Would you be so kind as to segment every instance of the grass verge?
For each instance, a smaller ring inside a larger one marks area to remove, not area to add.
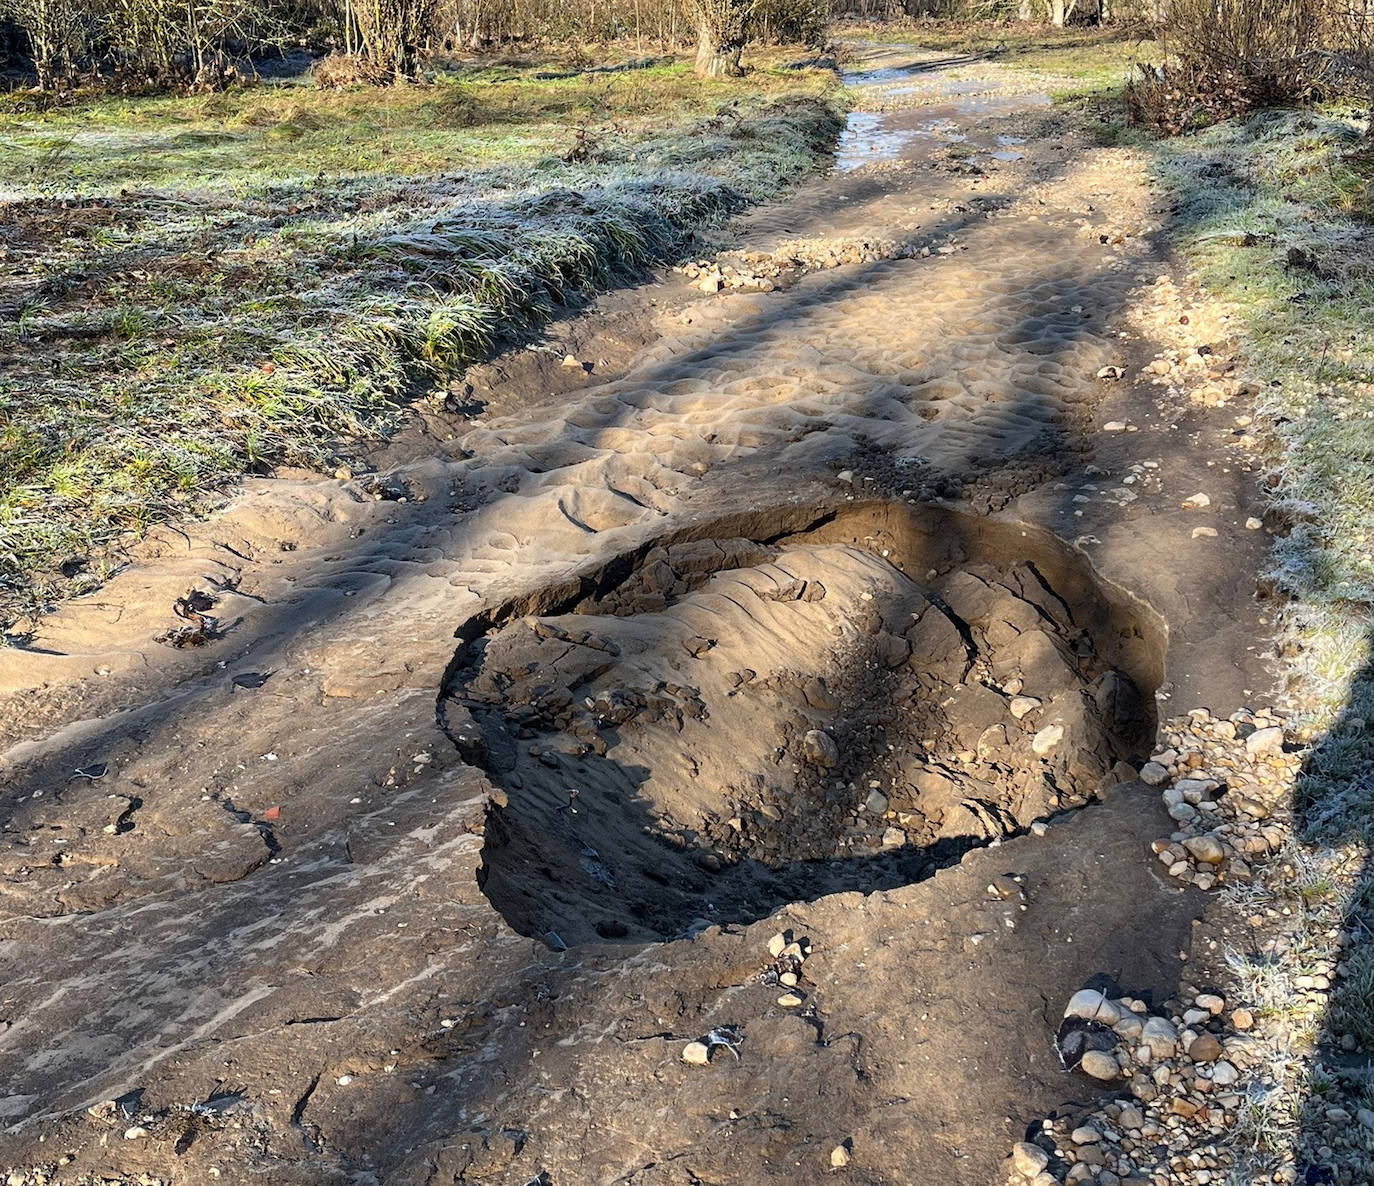
[[[326,93],[301,87],[258,87],[211,97],[99,100],[53,111],[12,113],[0,126],[0,379],[0,625],[11,628],[61,595],[94,586],[119,563],[117,543],[170,516],[201,511],[240,474],[284,463],[330,468],[357,443],[383,435],[404,413],[404,401],[432,389],[576,297],[680,252],[697,229],[778,192],[822,161],[840,126],[834,76],[820,71],[760,70],[742,83],[701,83],[684,63],[619,73],[541,79],[531,68],[495,67],[430,87]]]
[[[1285,600],[1283,644],[1297,736],[1309,746],[1294,793],[1297,834],[1289,852],[1264,876],[1290,923],[1282,946],[1261,957],[1237,951],[1231,958],[1243,990],[1270,1009],[1286,1041],[1269,1074],[1273,1089],[1252,1094],[1247,1122],[1238,1133],[1260,1166],[1330,1167],[1333,1146],[1365,1141],[1365,1129],[1338,1119],[1374,1105],[1374,1080],[1356,1065],[1374,1043],[1374,873],[1369,856],[1374,832],[1374,675],[1370,645],[1374,632],[1374,339],[1367,320],[1374,300],[1374,178],[1363,120],[1345,111],[1272,111],[1153,145],[1154,173],[1174,198],[1182,249],[1196,278],[1228,304],[1242,327],[1258,418],[1270,430],[1267,524],[1277,537],[1269,583]]]

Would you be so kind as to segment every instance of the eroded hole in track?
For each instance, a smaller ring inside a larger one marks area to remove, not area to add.
[[[871,891],[903,885],[1054,812],[1080,806],[1123,773],[1116,764],[1147,754],[1155,727],[1153,692],[1160,682],[1165,629],[1152,610],[1095,578],[1086,562],[1047,532],[936,508],[874,502],[820,515],[804,530],[753,533],[675,538],[558,594],[538,615],[513,617],[470,638],[454,660],[440,702],[440,719],[467,759],[482,766],[494,785],[479,878],[486,895],[515,929],[557,945],[609,940],[649,941],[683,935],[709,923],[752,921],[789,902],[845,890]]]

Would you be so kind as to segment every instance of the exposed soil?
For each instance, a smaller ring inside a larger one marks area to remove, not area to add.
[[[1140,999],[1173,997],[1204,897],[1168,881],[1147,848],[1170,821],[1132,771],[1153,743],[1158,699],[1230,711],[1268,682],[1254,581],[1264,541],[1242,526],[1256,499],[1248,460],[1229,449],[1242,400],[1182,402],[1138,375],[1158,350],[1224,346],[1224,322],[1169,279],[1167,217],[1129,151],[1100,149],[1011,74],[875,51],[863,136],[874,162],[819,178],[701,247],[780,262],[778,284],[715,289],[673,273],[558,327],[543,352],[519,352],[471,376],[473,409],[435,415],[359,478],[253,480],[221,515],[152,536],[125,572],[46,619],[29,649],[0,652],[4,787],[0,864],[0,1161],[28,1182],[323,1183],[807,1183],[830,1177],[837,1144],[850,1182],[986,1186],[1029,1123],[1103,1089],[1063,1070],[1050,1045],[1067,994],[1103,973]],[[195,589],[204,646],[162,643]],[[715,1034],[705,1066],[681,1061],[686,1043]]]
[[[1024,830],[1035,820],[1086,802],[1120,762],[1149,748],[1164,632],[1148,611],[1100,588],[1081,562],[1023,532],[1011,547],[976,519],[914,510],[899,504],[860,508],[771,545],[742,539],[700,539],[651,549],[623,581],[558,613],[522,618],[468,643],[447,686],[440,715],[464,757],[485,769],[497,787],[478,881],[513,928],[559,946],[596,940],[669,938],[714,924],[753,921],[790,902],[836,892],[895,888],[956,862],[971,848]],[[943,534],[961,541],[953,569]]]

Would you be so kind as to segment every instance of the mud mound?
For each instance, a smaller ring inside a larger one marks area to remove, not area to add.
[[[452,671],[440,712],[450,737],[496,783],[479,877],[485,893],[515,928],[557,946],[604,939],[668,939],[713,923],[751,921],[789,902],[847,889],[874,890],[902,885],[1053,812],[1082,804],[1113,777],[1116,764],[1146,751],[1153,733],[1152,633],[1129,606],[1105,592],[1081,566],[1026,534],[1016,556],[991,545],[998,529],[978,520],[960,521],[971,549],[940,544],[949,514],[879,504],[770,544],[742,538],[696,539],[652,548],[619,580],[543,615],[514,619],[467,644]]]

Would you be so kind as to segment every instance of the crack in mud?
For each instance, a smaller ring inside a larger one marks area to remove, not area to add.
[[[894,888],[921,878],[1050,814],[1078,807],[1131,772],[1118,764],[1146,752],[1152,737],[1165,629],[1148,609],[1093,576],[1087,561],[1045,532],[935,508],[875,501],[809,516],[798,529],[795,507],[778,512],[780,529],[746,534],[680,535],[616,558],[595,573],[500,608],[464,629],[439,702],[439,720],[467,762],[481,766],[493,783],[478,883],[512,926],[557,948],[585,942],[660,940],[764,916],[784,904],[840,891]]]

